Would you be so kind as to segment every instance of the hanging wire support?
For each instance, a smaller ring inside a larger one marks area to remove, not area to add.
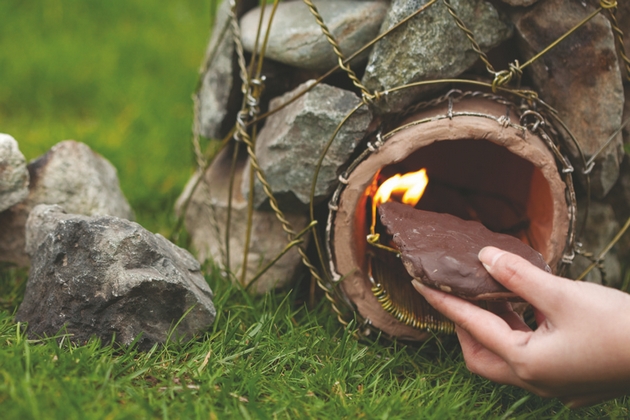
[[[624,33],[620,28],[615,14],[617,9],[616,1],[614,7],[607,7],[606,10],[608,14],[609,20],[617,42],[617,49],[620,56],[624,64],[626,80],[630,81],[630,58],[626,54],[624,42]]]
[[[485,65],[488,72],[493,75],[497,75],[496,71],[490,62],[487,56],[481,49],[479,45],[475,39],[473,32],[469,29],[467,27],[461,18],[457,14],[455,10],[451,4],[450,5],[450,0],[443,0],[443,4],[444,3],[449,13],[454,19],[456,24],[465,34],[471,43],[473,49],[478,55]]]
[[[608,9],[615,8],[618,3],[614,0],[600,0],[600,7],[593,12],[572,28],[531,58],[526,62],[520,66],[520,70],[521,70],[530,65],[548,52],[555,47],[565,39],[571,35],[580,28],[597,15],[603,10]]]
[[[315,220],[314,207],[314,200],[318,177],[324,160],[332,144],[340,130],[353,115],[365,104],[361,102],[354,107],[339,123],[322,151],[316,165],[311,184],[309,209],[309,213],[311,220]],[[326,266],[324,255],[317,233],[317,229],[314,229],[314,235],[313,237],[314,241],[322,267]],[[325,292],[329,289],[322,284],[320,286]]]
[[[236,17],[234,0],[230,0],[232,7],[231,13],[233,30],[241,77],[243,81],[243,91],[246,96],[244,105],[237,118],[236,132],[234,136],[235,140],[241,141],[245,144],[252,168],[256,171],[256,176],[261,183],[264,191],[269,200],[270,205],[280,223],[283,229],[287,234],[289,242],[293,241],[296,234],[291,225],[280,208],[270,186],[258,161],[255,151],[255,145],[254,141],[247,131],[248,121],[246,119],[255,116],[258,110],[258,106],[257,101],[261,94],[264,87],[262,78],[249,80],[245,63],[243,46],[240,40],[240,31]],[[308,268],[311,273],[318,281],[322,281],[318,273],[316,268],[310,261],[304,250],[298,245],[297,249],[302,259],[303,264]]]
[[[583,172],[585,175],[590,174],[595,164],[596,159],[602,152],[621,132],[630,122],[630,117],[623,122],[617,130],[609,137],[605,143],[601,145],[599,149],[595,152],[587,162]]]
[[[313,15],[317,23],[320,27],[324,35],[333,48],[338,60],[338,66],[343,70],[344,70],[353,83],[362,93],[362,98],[366,105],[370,104],[379,99],[380,96],[378,92],[372,93],[363,85],[349,65],[345,63],[345,59],[340,47],[332,34],[323,20],[316,7],[311,0],[303,0]]]
[[[622,228],[608,244],[602,250],[596,257],[594,262],[592,262],[576,280],[583,280],[590,271],[603,261],[604,257],[610,250],[620,239],[624,234],[630,227],[630,217],[628,219]]]
[[[305,241],[301,238],[317,225],[317,220],[312,220],[304,229],[295,235],[294,239],[285,246],[285,248],[270,261],[259,271],[255,275],[245,287],[245,290],[247,290],[256,282],[280,259],[289,251],[295,246],[302,244]],[[246,266],[243,266],[243,271],[246,271]]]
[[[361,102],[354,107],[340,122],[326,144],[320,156],[316,165],[311,185],[309,211],[311,220],[315,220],[314,209],[314,199],[317,182],[323,161],[336,137],[340,130],[346,123],[365,103]],[[337,306],[337,298],[333,295],[338,292],[327,285],[323,277],[313,277],[317,282],[320,289],[324,291],[326,298],[330,301],[333,308],[338,317],[338,319],[342,324],[347,325],[348,323],[343,317],[342,312]],[[323,268],[327,267],[316,227],[313,227],[313,239],[320,263]],[[325,275],[329,283],[332,280],[328,272],[324,269]],[[341,179],[346,179],[342,173],[340,176],[340,184],[344,184]]]
[[[261,93],[264,88],[264,82],[265,78],[261,74],[265,55],[272,23],[280,0],[275,0],[273,5],[266,32],[265,33],[255,74],[254,73],[254,66],[264,15],[266,3],[261,4],[261,12],[259,22],[257,29],[255,44],[251,59],[249,73],[251,76],[249,81],[257,86]],[[250,163],[248,186],[249,184],[246,230],[242,259],[242,270],[240,282],[242,285],[246,284],[246,278],[247,272],[245,268],[248,265],[249,251],[251,243],[251,234],[253,227],[253,216],[254,208],[253,204],[254,198],[254,190],[255,174],[253,168]],[[251,94],[252,90],[250,87],[246,96],[246,102],[250,110],[248,115],[252,118],[255,118],[259,112],[259,99]],[[257,137],[257,126],[253,124],[252,131],[252,140],[254,144]]]

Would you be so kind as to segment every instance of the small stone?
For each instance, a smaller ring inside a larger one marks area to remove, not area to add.
[[[62,141],[44,155],[32,161],[27,165],[30,176],[29,195],[24,201],[0,213],[0,249],[0,261],[12,262],[23,266],[28,264],[29,260],[25,250],[25,223],[32,208],[39,204],[59,204],[70,213],[89,215],[110,215],[133,220],[134,214],[120,188],[116,170],[113,165],[86,145],[75,141]]]
[[[192,189],[197,182],[199,174],[195,174],[190,180],[176,204],[177,214],[185,211],[185,226],[190,235],[193,248],[197,251],[197,259],[202,262],[210,259],[235,275],[230,277],[235,281],[241,278],[246,237],[248,210],[247,202],[240,190],[246,159],[238,159],[233,188],[233,196],[229,234],[229,264],[225,243],[227,227],[229,179],[232,155],[232,151],[227,148],[217,156],[193,194]],[[281,252],[288,243],[287,236],[277,218],[273,212],[254,210],[252,216],[252,228],[246,275],[246,286],[260,270]],[[295,247],[283,256],[264,274],[250,288],[253,293],[260,294],[290,284],[302,270],[301,258]],[[297,233],[306,227],[308,220],[305,214],[285,213],[286,217]],[[192,193],[188,207],[184,210],[184,203]],[[308,234],[303,239],[308,240]]]
[[[94,335],[106,344],[114,340],[121,345],[129,345],[142,333],[137,345],[145,351],[157,343],[166,343],[170,330],[175,327],[172,339],[190,339],[206,331],[213,323],[216,313],[212,301],[212,292],[201,273],[199,263],[186,251],[174,245],[161,236],[150,233],[136,223],[110,216],[86,216],[67,214],[58,206],[41,205],[34,208],[30,215],[26,226],[32,263],[24,299],[15,317],[19,321],[28,323],[29,337],[52,336],[64,328],[74,343],[84,343]]]
[[[307,93],[283,109],[267,118],[265,125],[258,135],[256,146],[256,153],[261,167],[274,194],[283,208],[304,209],[310,202],[312,180],[321,154],[338,125],[352,109],[362,102],[357,95],[349,91],[320,83]],[[342,127],[336,136],[321,166],[315,190],[314,202],[318,203],[330,195],[338,183],[338,176],[357,146],[366,134],[372,118],[371,112],[364,106],[359,109]],[[283,96],[271,101],[271,109],[276,108],[294,98],[300,92],[315,82],[309,81]],[[261,184],[256,178],[254,200],[255,208],[263,208],[269,203]],[[249,178],[247,169],[243,180],[243,195],[247,197],[249,189]]]
[[[22,201],[28,196],[29,175],[26,165],[26,161],[23,155],[19,150],[17,141],[9,135],[0,133],[0,212],[1,212]]]
[[[366,87],[372,91],[381,91],[414,82],[456,77],[470,67],[480,58],[473,50],[472,45],[462,30],[458,28],[444,3],[440,1],[434,4],[380,41],[374,47],[362,80]],[[474,34],[477,42],[483,51],[487,51],[511,37],[512,29],[510,25],[502,20],[497,11],[489,2],[482,0],[453,0],[451,3],[457,14]],[[398,112],[429,92],[433,92],[440,87],[436,85],[406,89],[389,94],[384,101],[377,103],[381,112]],[[427,3],[427,0],[393,0],[387,16],[379,32],[383,33]]]
[[[265,57],[296,67],[323,72],[332,68],[338,64],[337,56],[307,6],[302,2],[283,2],[278,5],[271,27]],[[377,36],[379,28],[387,10],[387,3],[380,1],[320,1],[313,2],[329,30],[335,38],[345,56],[349,56]],[[243,46],[248,52],[254,50],[262,8],[258,7],[245,14],[241,20]],[[264,34],[269,26],[268,22],[272,7],[267,4],[260,33]]]
[[[89,215],[111,215],[132,220],[135,216],[120,188],[116,169],[111,163],[92,150],[84,143],[69,140],[58,143],[54,146],[44,155],[30,162],[28,167],[31,174],[31,192],[28,200],[33,206],[37,204],[58,204],[71,213]]]
[[[230,130],[233,125],[238,111],[241,105],[241,83],[238,77],[238,67],[231,23],[229,0],[223,0],[217,9],[216,16],[202,71],[202,82],[199,93],[199,116],[202,135],[209,138],[223,138]],[[243,12],[254,6],[258,2],[251,0],[238,1],[237,16],[241,16]]]
[[[600,148],[621,124],[624,101],[623,87],[615,47],[615,42],[609,21],[601,13],[529,66],[529,71],[536,89],[544,100],[557,110],[560,117],[575,136],[588,160]],[[525,59],[531,58],[573,27],[593,11],[595,7],[570,0],[546,0],[525,11],[514,18],[519,40],[519,46]],[[622,136],[618,135],[614,140],[598,157],[590,177],[592,192],[598,198],[605,196],[617,180],[622,154]],[[576,160],[580,155],[572,142],[566,141],[569,151]]]
[[[588,215],[584,231],[578,239],[582,245],[582,251],[597,256],[619,231],[620,226],[615,217],[615,212],[610,204],[595,201],[591,201],[588,210]],[[615,246],[605,255],[603,264],[605,275],[604,280],[599,269],[595,268],[584,278],[584,280],[617,288],[621,286],[621,267],[618,255],[618,246]],[[592,260],[582,255],[577,254],[574,259],[573,263],[569,266],[567,276],[570,278],[577,278],[592,262]],[[582,226],[584,211],[578,213],[578,219],[577,226]]]

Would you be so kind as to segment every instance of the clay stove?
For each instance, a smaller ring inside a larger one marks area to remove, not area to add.
[[[543,139],[522,126],[518,109],[506,101],[495,98],[465,98],[458,101],[449,96],[441,105],[424,109],[405,119],[388,133],[380,134],[369,143],[370,152],[363,153],[351,166],[331,202],[327,236],[329,256],[333,281],[339,282],[346,301],[352,304],[368,328],[375,327],[390,336],[410,340],[423,340],[432,332],[452,332],[453,326],[430,307],[412,288],[410,278],[395,253],[386,251],[387,241],[373,216],[375,192],[381,184],[397,174],[403,175],[425,169],[429,184],[415,207],[424,210],[455,215],[463,219],[479,221],[492,231],[506,233],[518,238],[539,252],[552,269],[557,269],[564,253],[571,221],[567,198],[572,192],[562,180],[554,156]],[[374,240],[374,233],[381,236],[379,243]],[[368,243],[369,236],[374,244]]]

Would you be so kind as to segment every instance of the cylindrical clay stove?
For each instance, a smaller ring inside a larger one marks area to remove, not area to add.
[[[440,213],[448,213],[466,220],[477,220],[493,231],[515,236],[539,252],[553,270],[557,268],[565,250],[570,224],[567,187],[561,178],[553,154],[542,139],[521,125],[516,109],[504,101],[479,98],[469,98],[454,102],[450,99],[437,107],[420,111],[405,120],[396,128],[372,141],[368,146],[373,152],[362,155],[350,168],[332,200],[327,233],[327,240],[333,281],[339,282],[344,299],[352,304],[367,326],[377,328],[389,336],[409,340],[424,340],[430,332],[451,332],[453,327],[427,304],[411,285],[411,279],[397,256],[369,243],[367,238],[376,223],[376,231],[384,233],[373,215],[375,190],[386,180],[397,174],[405,174],[425,169],[430,181],[415,208]]]

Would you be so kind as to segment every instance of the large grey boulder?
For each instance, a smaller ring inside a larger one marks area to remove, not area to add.
[[[209,138],[223,138],[234,124],[236,115],[241,105],[241,83],[238,77],[238,66],[231,23],[229,0],[223,0],[218,7],[212,32],[201,71],[202,73],[201,85],[199,93],[199,116],[202,135]],[[241,16],[243,12],[254,6],[257,2],[253,0],[237,1],[237,16]]]
[[[197,257],[201,262],[211,259],[219,266],[229,271],[233,280],[240,279],[242,275],[246,238],[248,211],[247,199],[241,193],[240,186],[247,159],[238,159],[233,188],[233,199],[230,206],[228,198],[232,151],[226,148],[218,155],[193,192],[193,188],[199,179],[199,174],[195,174],[190,180],[176,204],[177,213],[183,212],[186,200],[190,197],[190,201],[185,210],[185,226],[190,235],[193,248],[197,251]],[[291,249],[251,286],[249,284],[256,274],[279,254],[288,243],[287,236],[278,220],[273,212],[254,210],[252,214],[252,229],[246,269],[246,284],[253,293],[260,294],[291,284],[302,269],[301,257],[295,248]],[[308,218],[305,213],[292,213],[288,212],[284,214],[297,232],[301,230],[308,224]],[[225,242],[228,229],[228,212],[231,208],[228,243]],[[229,261],[226,247],[229,246]]]
[[[559,115],[577,139],[588,160],[620,126],[624,103],[624,93],[612,29],[607,18],[600,14],[596,16],[576,32],[561,42],[529,67],[529,73],[540,97],[556,109]],[[526,60],[531,58],[574,26],[596,9],[589,4],[568,0],[545,0],[515,16],[514,20],[521,52]],[[605,196],[615,183],[619,173],[619,167],[623,154],[621,133],[614,140],[599,156],[591,174],[592,193],[599,198]],[[579,157],[578,151],[570,141],[566,143],[575,160]]]
[[[267,118],[265,125],[258,135],[256,146],[256,153],[261,167],[276,197],[284,208],[304,209],[310,201],[311,186],[317,163],[325,147],[338,125],[351,110],[361,102],[357,95],[345,90],[324,84],[320,84],[283,109]],[[338,176],[357,146],[366,134],[373,116],[365,105],[357,111],[342,127],[336,136],[323,162],[316,185],[314,202],[320,202],[332,193],[338,182]],[[293,99],[296,95],[315,81],[309,81],[290,92],[271,101],[271,108],[275,108]],[[257,208],[262,208],[269,202],[260,182],[256,177],[254,203]],[[247,197],[249,189],[249,175],[243,176],[243,195]]]
[[[170,329],[175,328],[171,337],[189,339],[207,330],[213,322],[216,314],[212,301],[212,292],[201,273],[199,263],[186,251],[176,246],[161,236],[150,233],[136,223],[109,216],[86,216],[66,214],[60,206],[39,205],[32,211],[27,223],[27,248],[33,260],[24,299],[15,317],[19,321],[28,323],[29,337],[56,335],[64,327],[73,342],[82,343],[94,335],[106,343],[113,341],[128,346],[140,333],[139,347],[146,350],[157,343],[166,343]]]
[[[60,142],[44,155],[30,162],[27,167],[31,177],[28,197],[20,203],[0,213],[0,260],[28,266],[29,258],[25,251],[25,223],[32,208],[39,204],[59,204],[70,213],[89,215],[110,215],[132,220],[135,216],[120,188],[116,170],[113,165],[101,156],[93,151],[85,144],[70,140]]]
[[[455,77],[471,67],[479,58],[465,34],[456,24],[443,2],[439,1],[377,43],[372,52],[362,81],[370,91],[379,91],[414,82]],[[451,3],[458,15],[475,35],[476,40],[483,51],[487,51],[509,38],[512,34],[512,26],[502,19],[491,3],[484,0],[453,0]],[[436,90],[435,85],[408,89],[389,94],[378,106],[382,112],[392,112],[399,111],[427,93]],[[393,0],[389,11],[379,31],[383,33],[427,3],[427,0]]]
[[[27,170],[26,161],[24,156],[20,151],[16,140],[9,135],[0,133],[0,213],[14,205],[22,201],[28,196],[29,174]]]
[[[323,72],[335,67],[338,62],[335,53],[309,9],[302,1],[279,3],[271,27],[266,53],[266,57],[296,67]],[[378,35],[379,28],[387,10],[387,3],[380,1],[337,1],[317,0],[313,2],[346,57],[358,50]],[[248,52],[254,50],[262,8],[258,7],[245,14],[241,20],[243,46]],[[267,30],[272,8],[269,4],[266,8],[260,33],[264,35]]]

